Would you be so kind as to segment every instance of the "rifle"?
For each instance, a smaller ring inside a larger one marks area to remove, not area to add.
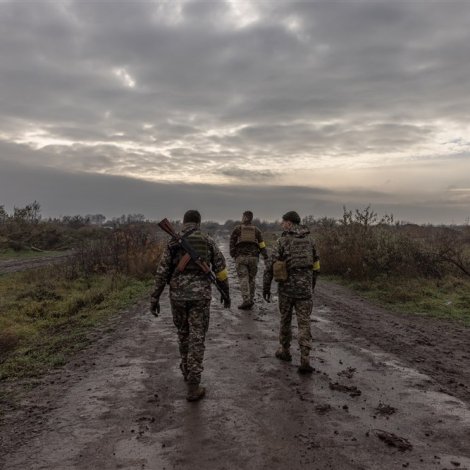
[[[174,229],[168,219],[164,218],[157,225],[172,238],[176,242],[177,242],[186,253],[181,260],[177,267],[177,268],[181,273],[191,259],[209,279],[211,283],[215,285],[222,297],[223,301],[230,303],[230,299],[225,291],[220,286],[214,274],[207,263],[201,258],[186,239],[178,234]]]

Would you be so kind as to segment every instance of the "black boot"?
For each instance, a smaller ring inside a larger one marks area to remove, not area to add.
[[[187,365],[181,361],[179,366],[183,376],[185,382],[186,381],[187,381],[188,376]]]
[[[292,357],[289,348],[286,348],[282,346],[281,345],[277,351],[276,350],[275,357],[283,361],[289,362],[292,361]]]
[[[298,368],[298,372],[301,374],[310,374],[312,373],[314,369],[313,368],[310,364],[309,357],[307,356],[301,356],[301,363],[299,367]]]
[[[188,384],[188,391],[186,399],[190,402],[197,401],[203,398],[205,394],[205,388],[196,383],[190,383],[192,384]]]
[[[247,301],[243,301],[238,307],[238,309],[245,310],[250,310],[252,308],[253,304],[253,302]]]

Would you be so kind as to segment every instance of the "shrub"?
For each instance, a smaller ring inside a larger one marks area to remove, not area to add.
[[[384,275],[391,276],[422,277],[439,279],[448,274],[461,274],[470,275],[470,257],[467,239],[468,231],[449,228],[428,227],[424,230],[417,226],[404,226],[393,223],[393,216],[386,215],[379,220],[374,211],[368,207],[363,210],[348,211],[345,207],[343,217],[338,221],[326,218],[315,222],[312,228],[315,234],[322,261],[322,269],[324,273],[343,276],[355,280],[370,280]]]

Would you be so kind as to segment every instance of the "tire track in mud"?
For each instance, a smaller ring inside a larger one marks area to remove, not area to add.
[[[66,252],[65,254],[43,257],[39,258],[18,260],[13,259],[0,261],[0,275],[5,274],[28,270],[55,264],[62,263],[71,256],[72,252]]]
[[[327,282],[320,282],[316,294],[315,301],[318,306],[329,305],[327,318],[352,334],[363,339],[366,346],[371,344],[397,356],[407,364],[430,376],[440,384],[440,391],[450,393],[470,403],[470,329],[457,322],[432,318],[421,315],[402,314],[386,310],[370,303],[342,286]]]
[[[3,445],[3,468],[12,469],[202,469],[283,469],[287,468],[336,469],[454,468],[453,462],[458,462],[461,468],[470,468],[470,411],[466,403],[439,391],[439,385],[428,376],[404,365],[397,357],[375,347],[369,347],[367,341],[330,321],[338,313],[337,306],[323,299],[330,286],[320,283],[312,324],[315,372],[310,378],[297,374],[299,352],[293,347],[293,363],[283,363],[274,358],[278,332],[278,314],[276,305],[263,303],[258,290],[255,310],[247,312],[237,310],[236,305],[240,302],[234,268],[231,262],[229,266],[234,308],[225,310],[214,300],[206,346],[204,382],[208,389],[206,398],[197,404],[185,401],[185,386],[179,370],[178,350],[167,298],[162,299],[162,313],[157,320],[146,313],[146,305],[142,304],[116,319],[114,329],[55,376],[53,386],[49,377],[29,398],[20,414],[10,413],[0,431],[13,433]],[[411,450],[401,451],[379,438],[377,434],[405,439],[412,445]],[[34,415],[39,421],[28,430],[28,411],[33,405],[39,409]],[[23,418],[23,434],[16,438],[14,432],[22,430],[17,417]],[[394,409],[394,413],[381,413],[381,409]]]

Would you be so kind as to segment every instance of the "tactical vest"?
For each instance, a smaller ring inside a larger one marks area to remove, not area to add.
[[[209,264],[210,262],[210,249],[209,244],[207,239],[201,231],[197,230],[187,236],[183,235],[183,236],[188,242],[191,246],[196,252],[202,260]],[[184,250],[178,246],[176,250],[175,256],[173,258],[173,263],[176,267],[181,259],[185,254]],[[186,267],[184,271],[201,271],[201,269],[191,260]]]
[[[313,257],[312,243],[310,239],[306,237],[301,238],[295,237],[291,237],[285,248],[285,260],[287,264],[287,270],[289,271],[293,269],[306,268],[312,268],[314,260]]]
[[[240,230],[240,234],[237,241],[236,245],[243,243],[250,243],[258,245],[258,242],[256,236],[256,227],[252,225],[241,225]]]

